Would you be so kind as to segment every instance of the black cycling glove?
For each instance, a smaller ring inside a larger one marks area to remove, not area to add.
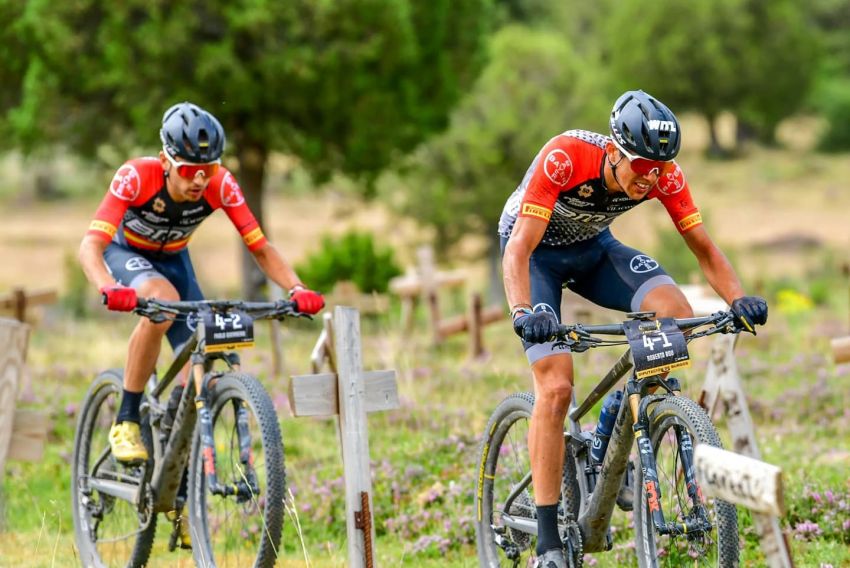
[[[523,315],[514,318],[513,325],[516,334],[528,343],[544,343],[548,341],[558,332],[559,324],[557,317],[553,313],[546,311],[541,311]]]
[[[767,322],[768,308],[766,301],[762,298],[757,296],[744,296],[733,301],[731,307],[733,312],[746,331],[756,334],[755,329],[755,325],[763,325]]]

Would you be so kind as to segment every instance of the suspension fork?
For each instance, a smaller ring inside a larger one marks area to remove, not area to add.
[[[206,485],[212,494],[225,496],[234,495],[241,499],[256,493],[257,489],[253,474],[249,476],[246,481],[239,481],[232,484],[222,484],[218,481],[215,466],[216,461],[214,435],[211,414],[207,404],[209,400],[209,390],[210,381],[216,376],[211,372],[204,372],[203,355],[193,356],[193,374],[196,392],[195,403],[197,411]],[[251,471],[247,464],[253,465],[253,458],[248,423],[247,410],[234,400],[237,422],[237,430],[240,448],[240,460],[246,466],[246,470]]]
[[[634,377],[627,382],[626,390],[633,418],[633,428],[638,448],[638,452],[643,475],[643,481],[647,499],[647,504],[655,526],[657,530],[663,531],[666,526],[666,522],[660,506],[660,486],[657,474],[652,445],[648,435],[648,419],[646,411],[648,400],[644,398],[637,382]]]
[[[627,385],[629,403],[633,411],[635,436],[637,440],[648,506],[656,529],[661,534],[681,535],[700,532],[711,529],[710,521],[702,514],[696,519],[685,519],[684,523],[666,522],[660,504],[661,492],[652,445],[648,435],[648,405],[661,397],[646,395],[641,391],[641,387],[633,378]],[[701,491],[696,481],[693,454],[693,442],[691,436],[683,426],[674,426],[688,494],[695,507],[700,512],[703,501]],[[674,396],[673,389],[678,390],[678,383],[667,384],[662,379],[661,383],[670,395]]]

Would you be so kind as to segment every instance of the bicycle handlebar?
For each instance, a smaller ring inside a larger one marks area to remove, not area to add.
[[[613,343],[594,336],[595,335],[626,335],[624,323],[613,324],[587,325],[577,323],[570,325],[560,325],[559,330],[555,337],[557,341],[563,342],[574,351],[583,351],[589,348],[615,344],[619,344],[620,342]],[[745,329],[738,321],[732,311],[722,311],[706,316],[677,319],[672,320],[680,330],[685,331],[691,330],[704,325],[713,324],[711,328],[689,335],[688,340],[717,333],[739,333]],[[646,320],[646,324],[653,330],[656,326],[655,320]]]
[[[286,316],[311,318],[311,315],[298,312],[296,302],[287,300],[280,300],[272,302],[253,302],[238,300],[167,301],[155,298],[138,298],[134,313],[152,320],[166,318],[167,314],[174,315],[188,315],[207,310],[214,311],[225,311],[237,309],[246,312],[254,319],[273,319],[282,318]]]

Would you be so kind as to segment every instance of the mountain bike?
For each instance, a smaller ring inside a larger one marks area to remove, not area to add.
[[[283,448],[277,415],[268,394],[256,378],[240,371],[240,357],[233,350],[254,345],[253,320],[300,316],[292,302],[192,301],[167,301],[140,298],[134,312],[156,323],[186,318],[195,332],[177,354],[160,381],[155,374],[148,381],[141,408],[141,433],[150,457],[139,465],[122,465],[112,456],[107,436],[118,409],[123,383],[123,370],[109,370],[98,375],[87,392],[77,424],[72,469],[72,511],[77,546],[84,566],[146,566],[155,536],[158,513],[165,513],[173,525],[168,549],[176,549],[186,507],[193,555],[197,566],[273,566],[278,554],[282,530],[286,481]],[[176,383],[167,400],[162,396],[189,361],[191,374],[185,386]]]
[[[565,459],[558,513],[559,529],[569,566],[582,567],[584,552],[611,550],[610,524],[615,504],[625,510],[634,510],[635,547],[639,567],[677,565],[738,566],[739,553],[737,510],[731,503],[705,498],[696,482],[693,453],[695,443],[721,447],[720,439],[706,412],[696,403],[681,394],[678,379],[666,376],[669,371],[689,366],[688,342],[717,333],[738,333],[742,330],[732,312],[718,312],[710,316],[682,319],[658,318],[651,312],[628,313],[626,322],[608,325],[562,325],[556,341],[573,352],[611,345],[630,346],[579,406],[573,396],[564,433]],[[526,566],[533,557],[537,525],[527,438],[534,397],[531,393],[516,393],[503,400],[490,417],[482,442],[475,503],[477,543],[480,566]],[[583,432],[579,421],[626,374],[631,372],[602,464],[590,459],[593,432]],[[637,439],[637,459],[629,460],[633,440]],[[625,339],[607,339],[599,336],[625,336]],[[631,489],[633,499],[624,499]],[[631,470],[636,478],[630,485]]]

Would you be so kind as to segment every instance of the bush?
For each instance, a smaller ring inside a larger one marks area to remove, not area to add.
[[[846,126],[850,121],[850,80],[844,79],[835,79],[822,86],[815,98],[815,105],[823,115],[829,126],[819,141],[819,149],[828,152],[844,151],[850,149],[850,130]]]
[[[372,233],[350,231],[341,237],[335,239],[327,235],[322,238],[322,246],[320,250],[309,257],[304,263],[297,266],[296,270],[305,283],[312,288],[329,292],[338,281],[353,281],[361,291],[382,293],[387,291],[389,280],[402,272],[395,260],[393,250],[388,247],[376,247]]]

